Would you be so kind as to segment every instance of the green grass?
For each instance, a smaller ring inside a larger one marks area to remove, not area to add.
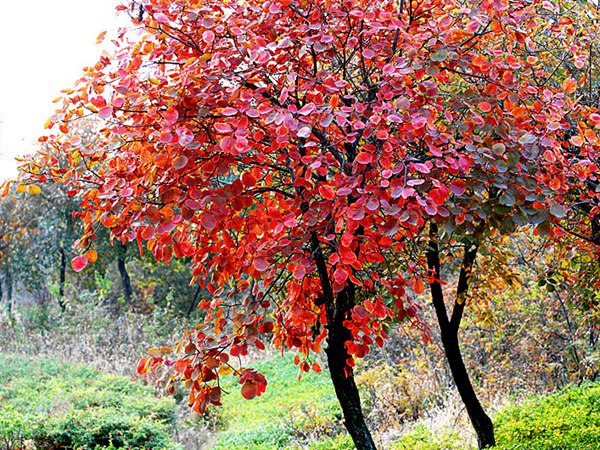
[[[340,447],[340,442],[348,442],[345,438],[340,409],[328,374],[324,372],[303,374],[302,380],[298,380],[298,368],[293,363],[293,357],[289,354],[282,359],[279,355],[257,363],[252,366],[265,375],[268,381],[267,391],[260,397],[246,401],[239,392],[241,386],[230,383],[224,388],[231,393],[223,399],[223,407],[219,411],[219,430],[214,448],[218,450],[292,448],[298,448],[299,443],[313,442],[311,448],[332,450],[352,447]]]
[[[587,384],[579,387],[572,387],[566,390],[544,397],[535,398],[521,405],[508,407],[498,414],[495,421],[498,450],[597,450],[600,446],[600,384]]]
[[[87,449],[139,448],[166,449],[177,448],[169,436],[169,430],[175,420],[175,401],[169,398],[156,398],[150,389],[121,376],[105,374],[87,367],[67,365],[51,359],[33,359],[20,356],[0,355],[0,447],[10,449],[20,448],[26,440],[33,441],[38,449],[70,448]]]
[[[508,407],[498,412],[494,419],[496,439],[498,444],[493,450],[596,450],[600,448],[600,384],[587,384],[579,387],[573,387],[551,395],[542,397],[535,397],[525,403]],[[390,446],[392,450],[465,450],[474,448],[453,430],[447,429],[433,431],[420,423]]]
[[[469,443],[462,439],[456,431],[452,430],[438,430],[434,432],[423,424],[418,424],[411,431],[406,433],[391,446],[389,450],[471,450],[472,448]]]

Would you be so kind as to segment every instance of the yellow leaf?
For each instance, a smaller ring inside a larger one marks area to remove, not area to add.
[[[221,365],[218,370],[218,374],[222,376],[226,376],[230,374],[232,371],[232,370],[231,366],[227,365]]]
[[[16,189],[16,192],[20,194],[26,192],[27,188],[27,186],[23,184],[19,184]]]
[[[161,351],[157,348],[153,348],[155,347],[148,349],[147,353],[148,353],[149,356],[156,357],[161,357],[162,355]]]
[[[28,192],[33,195],[37,195],[41,193],[41,189],[39,186],[35,185],[29,185],[27,188]]]

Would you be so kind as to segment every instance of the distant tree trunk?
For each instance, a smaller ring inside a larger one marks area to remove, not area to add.
[[[478,243],[465,248],[463,259],[457,287],[455,301],[451,316],[448,318],[441,284],[439,280],[441,267],[437,236],[437,226],[432,223],[431,228],[429,247],[427,251],[427,259],[429,270],[435,274],[436,280],[430,284],[431,296],[441,333],[442,342],[444,350],[455,384],[467,411],[470,420],[476,432],[479,450],[496,445],[492,420],[485,412],[473,388],[461,353],[458,337],[458,333],[465,305],[465,299],[470,275],[478,250]]]
[[[62,245],[59,250],[60,254],[60,261],[59,284],[59,288],[58,303],[63,313],[66,309],[64,300],[65,296],[66,273],[67,263],[67,259],[65,251]]]
[[[191,302],[190,303],[186,316],[187,317],[189,318],[190,317],[193,310],[196,305],[198,297],[200,293],[201,289],[200,285],[198,285],[194,295]]]
[[[0,304],[1,304],[3,299],[4,293],[4,289],[3,284],[4,280],[2,276],[0,274]],[[10,318],[10,311],[8,311],[8,306],[7,308],[7,315],[8,313]]]
[[[126,259],[125,259],[127,248],[126,244],[121,244],[121,251],[118,252],[118,269],[120,274],[124,296],[125,300],[127,304],[131,305],[132,301],[132,287],[130,277],[127,270],[126,265]]]
[[[325,351],[327,358],[330,374],[338,400],[342,408],[345,426],[353,440],[357,450],[376,450],[376,446],[364,419],[359,393],[354,378],[352,368],[346,364],[349,357],[345,344],[351,338],[350,333],[343,323],[348,317],[349,312],[355,305],[355,287],[351,283],[343,290],[336,295],[333,291],[328,275],[326,263],[316,233],[313,233],[311,239],[312,248],[323,291],[323,301],[325,305],[327,314],[327,347]]]
[[[13,290],[12,283],[12,275],[9,267],[6,267],[5,271],[5,275],[4,279],[6,284],[7,300],[7,312],[9,317],[11,317],[12,313],[12,294]]]

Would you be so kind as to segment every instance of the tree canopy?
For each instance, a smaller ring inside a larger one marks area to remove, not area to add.
[[[106,226],[117,240],[136,243],[162,261],[189,256],[193,264],[193,279],[212,294],[199,304],[206,312],[205,321],[173,346],[154,350],[140,362],[139,373],[155,372],[168,389],[182,379],[190,389],[190,403],[198,413],[220,401],[219,375],[238,375],[244,397],[252,398],[263,393],[267,380],[249,367],[232,370],[232,358],[246,354],[251,346],[264,350],[267,339],[279,348],[297,351],[300,370],[321,370],[311,356],[327,343],[328,366],[348,424],[361,412],[351,367],[375,345],[383,346],[390,324],[411,320],[427,339],[427,326],[419,318],[418,293],[441,286],[440,262],[430,258],[432,245],[460,245],[475,258],[479,239],[492,233],[510,233],[520,226],[533,225],[538,233],[555,233],[552,225],[572,215],[574,202],[592,205],[576,217],[585,225],[598,214],[597,168],[600,115],[578,96],[587,81],[581,75],[592,59],[582,30],[561,6],[548,1],[376,1],[324,0],[174,1],[148,0],[134,3],[129,11],[137,27],[118,32],[114,53],[103,57],[65,94],[60,108],[47,124],[53,133],[41,139],[49,148],[22,166],[22,182],[60,181],[82,196],[83,252],[71,262],[75,270],[84,270],[98,225]],[[69,132],[74,124],[91,114],[103,120],[99,137],[90,143]],[[464,302],[459,291],[449,323],[460,322]],[[563,57],[554,54],[557,45],[566,45]],[[349,429],[356,443],[361,431]],[[578,32],[582,44],[571,42]]]

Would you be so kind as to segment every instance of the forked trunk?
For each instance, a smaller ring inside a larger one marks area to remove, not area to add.
[[[479,450],[495,445],[494,431],[492,422],[485,412],[472,386],[460,349],[458,334],[464,310],[470,275],[478,252],[478,242],[466,245],[458,281],[452,314],[448,317],[440,280],[441,268],[440,256],[437,238],[437,225],[431,223],[430,230],[430,240],[426,255],[429,270],[436,278],[430,285],[431,298],[436,314],[441,333],[443,347],[455,384],[464,404],[477,437]]]

